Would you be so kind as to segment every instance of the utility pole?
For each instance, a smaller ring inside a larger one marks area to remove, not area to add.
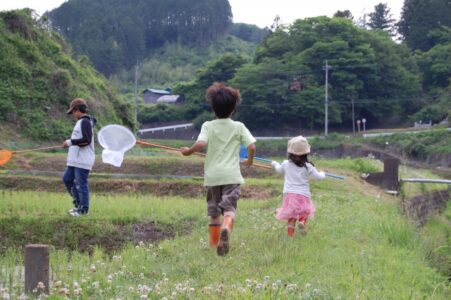
[[[137,98],[137,92],[138,74],[138,61],[135,66],[135,74],[134,91],[134,108],[135,120],[137,127],[138,125],[138,115]]]
[[[352,119],[353,129],[353,133],[355,133],[355,111],[354,98],[351,99],[352,111]]]
[[[325,72],[325,123],[324,133],[326,137],[328,134],[328,73],[331,68],[332,67],[328,65],[328,60],[326,60],[325,65],[323,68],[323,69]]]

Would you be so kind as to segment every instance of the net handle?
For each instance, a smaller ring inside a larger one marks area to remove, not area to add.
[[[141,145],[155,147],[173,151],[175,151],[179,152],[179,149],[162,145],[151,143],[146,142],[139,140],[137,140],[136,143]],[[256,163],[254,161],[253,166],[254,166],[266,169],[272,169],[272,167],[270,166],[265,165]],[[198,152],[194,152],[193,154],[204,157],[206,156],[206,154]]]
[[[62,148],[61,144],[60,146],[43,147],[14,151],[13,151],[6,149],[0,149],[0,166],[2,166],[6,164],[12,159],[13,155],[14,154],[18,153],[22,153],[34,151],[46,150]]]
[[[60,145],[57,146],[43,147],[29,149],[14,151],[10,151],[13,153],[22,153],[35,151],[48,150],[62,148],[64,147]]]

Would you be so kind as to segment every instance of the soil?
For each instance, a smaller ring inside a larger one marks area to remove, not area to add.
[[[196,183],[173,180],[169,182],[150,180],[142,180],[100,179],[90,179],[90,191],[96,193],[121,193],[136,192],[145,194],[149,194],[161,197],[168,196],[181,196],[187,198],[193,198],[204,197],[206,192],[202,181]],[[21,176],[7,176],[1,176],[0,185],[0,190],[15,190],[19,191],[30,190],[38,192],[58,192],[67,193],[64,185],[59,178]],[[246,199],[267,199],[276,195],[278,191],[270,187],[266,187],[254,185],[243,185],[242,190],[241,198]]]
[[[402,202],[403,208],[408,217],[413,220],[416,225],[420,227],[425,225],[430,216],[443,212],[447,205],[447,201],[451,200],[451,190],[445,190],[441,191],[438,191],[416,196],[408,200],[405,200]]]

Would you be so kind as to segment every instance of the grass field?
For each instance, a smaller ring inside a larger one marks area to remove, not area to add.
[[[266,177],[247,178],[247,185],[275,188],[277,195],[266,199],[243,199],[239,201],[238,215],[231,241],[231,250],[227,257],[219,257],[208,245],[208,221],[204,197],[156,196],[150,193],[92,194],[90,216],[72,219],[64,214],[70,207],[70,200],[65,193],[13,191],[8,190],[0,191],[0,233],[2,241],[0,275],[0,298],[18,299],[23,292],[23,248],[26,243],[50,243],[51,278],[50,299],[328,299],[450,299],[449,270],[449,240],[451,213],[449,208],[441,215],[434,218],[423,228],[417,228],[402,213],[398,198],[387,195],[359,178],[359,173],[370,168],[379,169],[381,164],[374,161],[345,159],[336,161],[316,160],[318,168],[345,175],[344,181],[330,179],[312,183],[313,199],[317,209],[315,219],[310,222],[307,236],[297,235],[287,238],[285,224],[274,218],[275,210],[281,203],[282,179],[271,173]],[[135,224],[152,224],[166,239],[138,239]],[[405,193],[415,193],[415,188],[408,188]]]

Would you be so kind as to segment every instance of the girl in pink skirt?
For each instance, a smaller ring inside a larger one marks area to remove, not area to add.
[[[310,152],[310,146],[307,140],[302,136],[298,136],[289,140],[287,150],[289,158],[280,164],[273,160],[272,165],[277,172],[284,175],[283,204],[277,210],[276,219],[287,221],[287,232],[290,237],[294,235],[296,221],[299,221],[298,226],[302,234],[307,234],[306,221],[314,216],[315,208],[311,200],[309,181],[309,177],[319,180],[325,179],[325,172],[318,172],[313,163],[308,160],[308,155]]]

